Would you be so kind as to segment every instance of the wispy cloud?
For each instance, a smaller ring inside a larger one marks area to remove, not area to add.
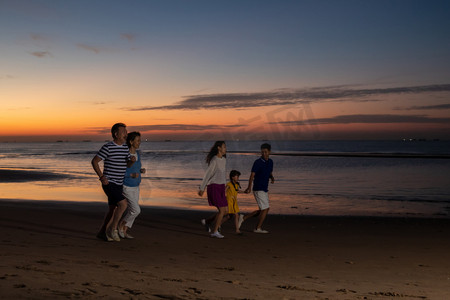
[[[124,39],[130,42],[133,42],[135,40],[136,36],[135,34],[129,33],[123,33],[120,35],[121,39]]]
[[[445,110],[450,109],[450,103],[446,104],[434,105],[418,106],[414,106],[403,108],[395,108],[395,110]]]
[[[96,101],[98,102],[93,102],[93,105],[106,105],[111,103],[113,102],[103,101]]]
[[[0,75],[0,80],[10,80],[16,78],[12,75],[7,74],[3,75]]]
[[[39,58],[52,57],[53,55],[48,51],[35,51],[33,52],[28,52],[32,55]]]
[[[94,52],[96,54],[100,53],[101,52],[101,48],[99,47],[94,46],[85,44],[78,43],[80,44],[77,44],[78,47],[82,49],[87,51]]]
[[[342,115],[329,118],[319,118],[313,119],[292,121],[278,122],[274,122],[271,124],[290,125],[314,125],[337,124],[353,124],[357,123],[364,124],[373,124],[396,123],[441,123],[450,124],[450,118],[440,118],[430,117],[423,115],[408,115],[386,114],[355,114],[353,115]]]
[[[42,42],[46,43],[50,41],[50,39],[45,35],[37,33],[31,33],[30,36],[31,39],[36,42]]]
[[[219,125],[213,124],[207,125],[185,124],[181,124],[176,124],[144,125],[128,126],[128,131],[133,131],[135,130],[144,132],[159,131],[197,131],[216,130],[220,130],[238,128],[246,126],[247,125],[238,125],[240,124],[232,125]],[[110,127],[93,127],[86,130],[99,133],[106,133],[110,132]]]
[[[7,110],[12,111],[16,111],[29,110],[32,108],[30,107],[10,107],[12,108],[8,108]]]
[[[342,101],[363,102],[380,100],[369,99],[374,96],[406,93],[415,94],[420,93],[450,91],[450,83],[443,85],[435,85],[370,89],[357,89],[350,86],[324,87],[301,89],[281,89],[267,92],[251,93],[234,93],[212,94],[186,96],[184,100],[171,105],[161,106],[152,106],[130,107],[124,109],[131,111],[160,110],[189,110],[212,109],[245,109],[259,107],[301,104],[315,102],[324,102],[331,101],[335,102]]]
[[[160,125],[150,125],[134,126],[130,126],[130,128],[139,129],[137,130],[146,131],[196,131],[213,130],[217,130],[237,128],[244,126],[242,125],[215,125],[213,124],[207,125],[185,124],[164,124]]]

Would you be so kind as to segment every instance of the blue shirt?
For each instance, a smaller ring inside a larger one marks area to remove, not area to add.
[[[268,186],[270,177],[273,171],[273,162],[270,158],[266,161],[261,157],[255,161],[252,168],[251,172],[255,173],[253,184],[253,190],[256,191],[263,191],[268,192]]]
[[[141,179],[141,172],[140,172],[142,165],[141,166],[141,161],[140,152],[136,150],[137,157],[136,161],[134,163],[131,167],[127,167],[124,179],[124,185],[130,187],[136,187],[140,185]],[[139,174],[137,178],[132,178],[131,175],[133,173],[137,173]]]

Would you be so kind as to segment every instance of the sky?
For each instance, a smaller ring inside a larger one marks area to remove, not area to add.
[[[450,139],[450,1],[433,0],[297,1],[234,0],[226,1],[173,1],[120,1],[0,0],[0,141],[70,141],[110,139],[110,128],[114,123],[124,122],[130,131],[138,129],[146,140],[203,140],[300,139],[309,140],[332,139],[400,139],[407,138]]]

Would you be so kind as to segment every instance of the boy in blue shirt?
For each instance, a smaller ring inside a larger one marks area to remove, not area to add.
[[[268,185],[269,179],[273,185],[274,181],[274,178],[272,174],[273,170],[273,161],[269,158],[271,150],[271,145],[266,143],[261,145],[261,157],[254,162],[249,180],[248,186],[244,193],[250,193],[253,185],[253,193],[259,209],[245,216],[239,218],[239,227],[248,218],[259,215],[259,220],[256,228],[253,232],[257,233],[268,233],[268,231],[262,229],[262,225],[269,211],[269,204]]]

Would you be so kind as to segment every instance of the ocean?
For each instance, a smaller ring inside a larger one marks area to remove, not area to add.
[[[450,141],[401,140],[397,141],[268,141],[272,146],[275,184],[269,186],[271,206],[270,214],[284,214],[335,216],[377,216],[450,218]],[[107,202],[90,162],[104,142],[58,142],[53,143],[2,143],[0,153],[0,171],[21,171],[24,178],[0,177],[0,199],[17,199],[62,201]],[[158,206],[191,209],[210,210],[206,199],[196,195],[206,167],[204,159],[213,141],[176,141],[152,142],[148,141],[141,144],[143,166],[147,169],[141,184],[141,204],[147,206]],[[242,173],[240,180],[242,188],[246,189],[253,161],[259,157],[259,147],[264,141],[227,141],[227,172],[236,169]],[[257,209],[252,194],[239,194],[238,201],[241,211],[245,213]],[[29,177],[35,172],[44,172],[40,178]]]

